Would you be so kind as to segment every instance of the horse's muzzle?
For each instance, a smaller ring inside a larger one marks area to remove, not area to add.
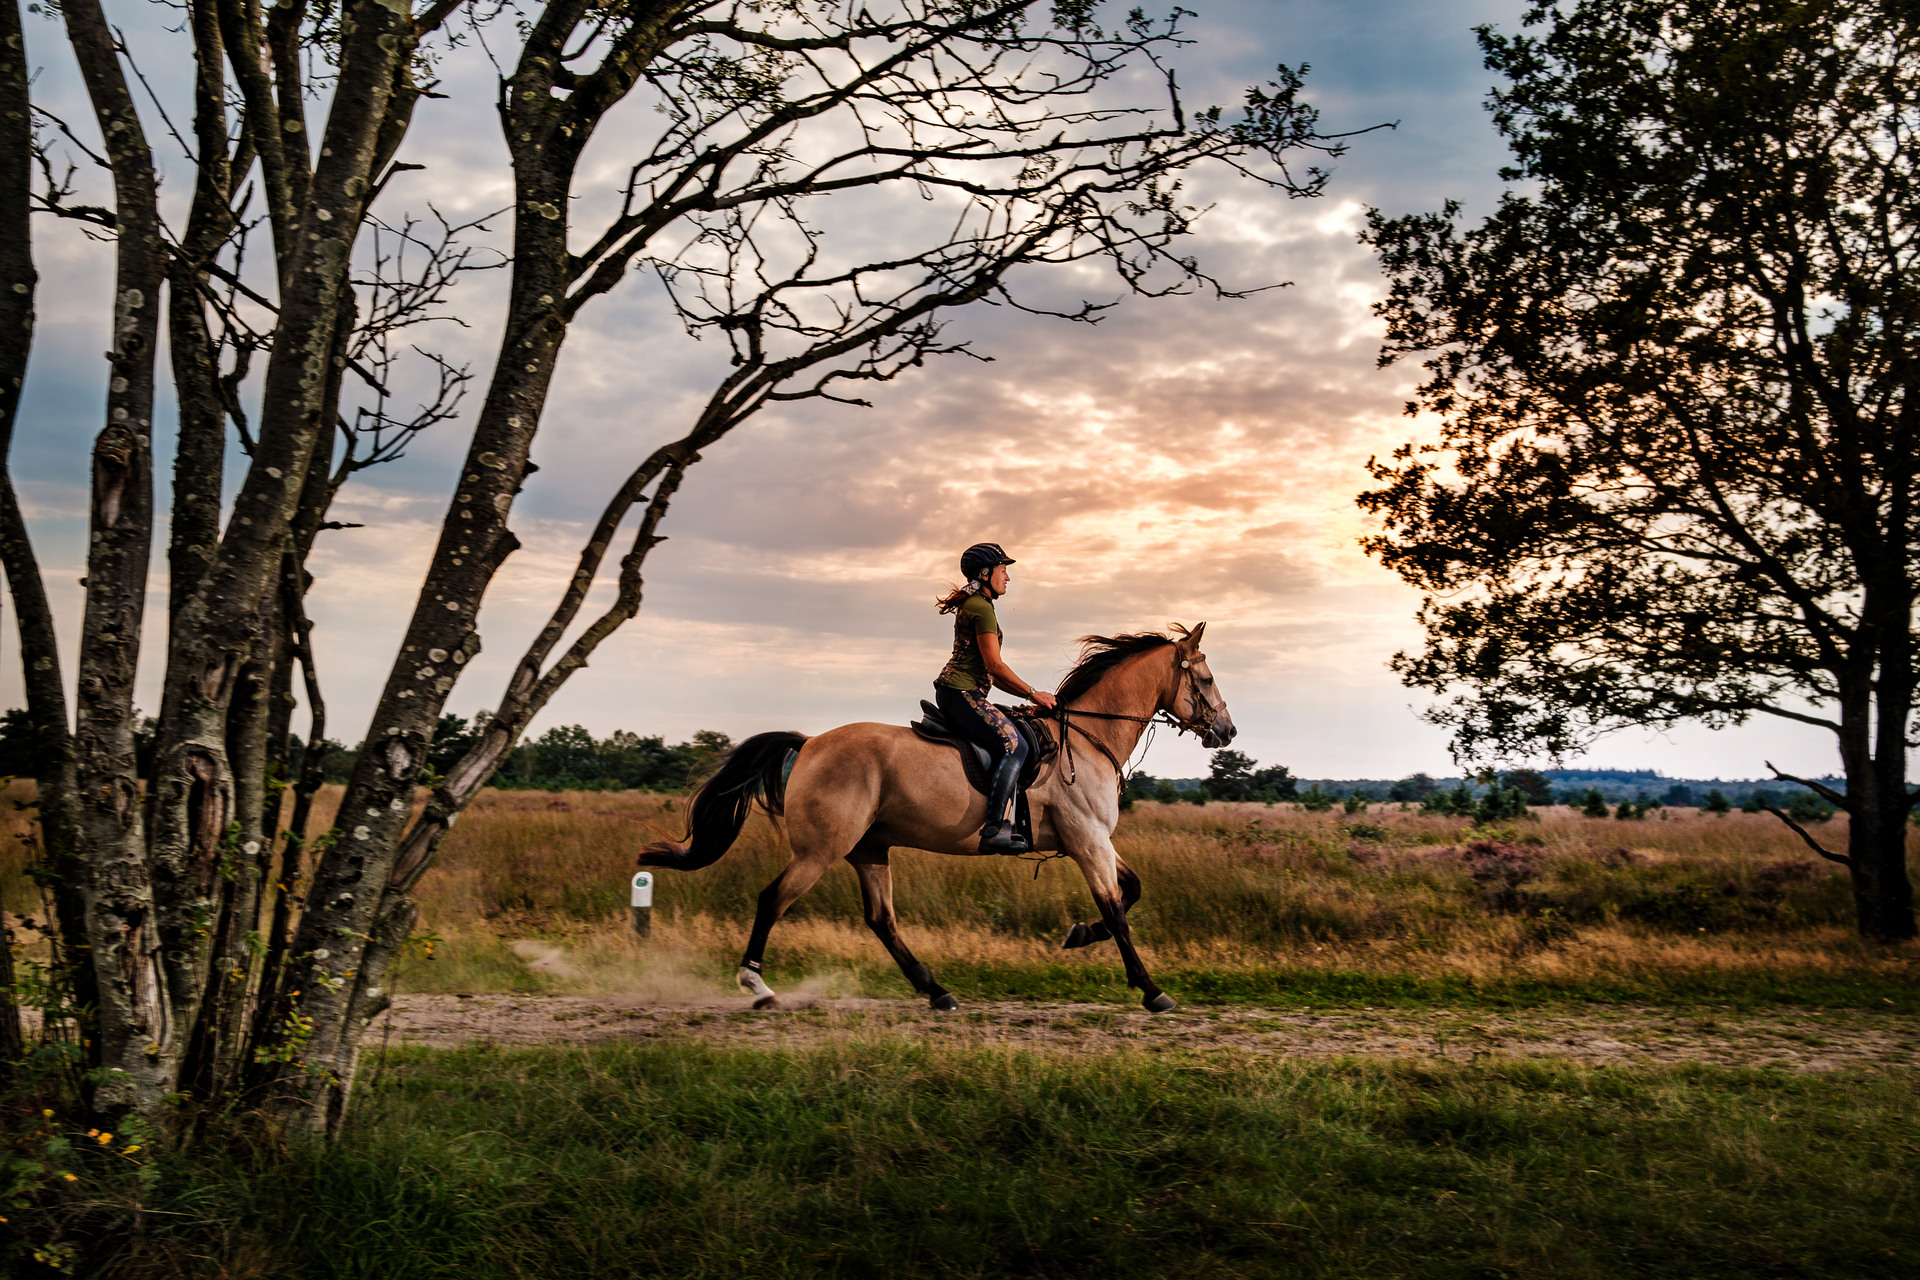
[[[1229,718],[1224,725],[1210,724],[1202,737],[1202,745],[1209,749],[1223,748],[1229,744],[1237,734],[1237,729]]]

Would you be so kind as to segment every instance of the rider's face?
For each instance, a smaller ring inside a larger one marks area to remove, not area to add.
[[[996,596],[1004,594],[1008,589],[1010,578],[1008,566],[1002,564],[994,567],[989,576],[987,584]]]

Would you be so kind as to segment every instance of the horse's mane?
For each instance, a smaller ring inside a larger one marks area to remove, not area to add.
[[[1176,642],[1174,638],[1164,634],[1148,632],[1110,636],[1089,635],[1080,638],[1082,649],[1080,659],[1058,686],[1056,697],[1062,703],[1068,703],[1084,695],[1108,673],[1127,659]]]

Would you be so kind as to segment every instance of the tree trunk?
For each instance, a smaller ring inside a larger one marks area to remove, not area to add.
[[[551,96],[516,85],[512,102],[535,101],[533,119],[506,122],[516,170],[515,240],[507,319],[499,356],[427,577],[339,811],[336,843],[317,865],[289,959],[284,996],[273,1020],[282,1025],[296,1012],[312,1020],[313,1032],[296,1087],[282,1094],[289,1108],[314,1128],[337,1128],[355,1071],[360,1039],[368,1022],[386,1007],[384,969],[418,912],[403,892],[389,893],[398,847],[412,816],[413,789],[446,699],[460,668],[480,651],[473,621],[491,579],[518,543],[506,525],[511,503],[526,475],[528,454],[567,327],[563,305],[567,283],[566,218],[537,214],[536,209],[566,209],[575,148],[558,145]]]
[[[75,734],[79,856],[87,867],[88,939],[98,983],[98,1060],[106,1072],[95,1090],[95,1104],[108,1113],[139,1104],[169,1089],[180,1036],[157,978],[161,950],[144,850],[144,821],[135,760],[133,690],[142,631],[152,528],[151,444],[155,362],[166,261],[152,160],[99,0],[73,0],[63,6],[69,37],[98,122],[113,175],[117,261],[107,421],[94,443],[86,604],[81,636]]]
[[[1878,632],[1878,662],[1872,687],[1876,709],[1870,753],[1858,750],[1867,803],[1851,811],[1849,839],[1850,870],[1859,930],[1866,938],[1897,943],[1917,936],[1912,884],[1908,869],[1907,836],[1912,808],[1907,785],[1908,737],[1916,687],[1911,622],[1914,597],[1906,582],[1908,567],[1902,554],[1883,555],[1883,581],[1863,596],[1863,622]],[[1904,529],[1909,516],[1904,484],[1896,486],[1891,524]],[[1842,750],[1848,765],[1849,800],[1855,792],[1853,752]],[[1869,745],[1863,731],[1860,748]]]
[[[196,57],[195,109],[196,183],[188,225],[169,272],[169,353],[179,409],[169,546],[169,620],[177,619],[212,560],[217,545],[225,445],[226,406],[219,380],[218,351],[209,333],[202,290],[208,278],[207,267],[234,228],[229,201],[232,183],[221,40],[212,0],[192,0],[190,17]]]
[[[51,889],[64,952],[70,957],[87,956],[83,871],[75,856],[74,757],[57,640],[34,549],[11,482],[10,451],[34,327],[37,278],[31,255],[32,132],[28,69],[17,0],[0,0],[0,558],[12,596],[29,722],[34,730],[43,864],[52,877]],[[72,972],[76,1002],[86,1008],[98,1004],[91,965],[81,963]]]
[[[221,903],[215,887],[223,837],[240,813],[228,751],[228,716],[239,679],[255,649],[261,623],[259,604],[276,585],[326,405],[352,249],[371,197],[389,113],[413,50],[413,27],[404,9],[366,0],[346,9],[338,74],[326,128],[294,232],[275,216],[282,284],[274,346],[265,375],[262,412],[253,458],[214,560],[192,598],[184,604],[171,636],[151,799],[152,829],[147,848],[155,879],[172,1012],[188,1026],[200,1020],[213,953],[208,934]],[[234,59],[252,117],[256,103],[247,52]],[[235,49],[234,30],[222,22],[228,48]],[[294,167],[291,154],[281,155],[286,171]],[[264,135],[257,116],[249,128]]]

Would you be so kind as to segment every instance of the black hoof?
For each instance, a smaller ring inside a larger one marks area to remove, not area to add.
[[[1148,1012],[1157,1013],[1162,1013],[1172,1010],[1176,1005],[1175,999],[1162,992],[1143,999],[1143,1006]]]
[[[1083,922],[1073,924],[1070,931],[1061,945],[1061,949],[1075,949],[1089,945],[1096,940],[1093,936],[1090,926]]]
[[[936,1011],[949,1012],[956,1011],[960,1008],[959,1001],[950,993],[942,993],[931,998],[930,1007]]]
[[[777,995],[770,994],[759,998],[753,1002],[752,1007],[755,1011],[766,1010],[776,1010],[782,1007]]]

